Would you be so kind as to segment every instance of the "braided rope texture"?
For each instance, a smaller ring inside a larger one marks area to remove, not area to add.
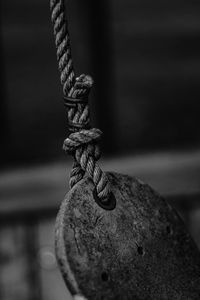
[[[90,129],[90,114],[88,101],[83,102],[79,101],[74,105],[68,105],[67,100],[65,104],[68,108],[68,121],[71,126],[72,133],[69,136],[64,142],[63,149],[68,153],[74,156],[74,162],[70,176],[70,189],[83,178],[86,172],[92,179],[96,188],[97,195],[101,201],[107,201],[110,191],[108,179],[105,173],[102,171],[97,162],[100,157],[100,150],[98,144],[98,142],[102,134],[100,130],[95,128]],[[57,49],[57,56],[58,66],[60,73],[60,78],[63,89],[63,94],[65,99],[69,98],[74,99],[88,99],[89,93],[93,85],[93,81],[90,76],[83,74],[77,78],[75,76],[71,52],[70,39],[65,11],[65,5],[64,0],[50,0],[51,18],[53,25],[56,49]]]

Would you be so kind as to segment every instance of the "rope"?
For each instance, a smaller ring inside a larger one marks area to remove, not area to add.
[[[98,197],[102,202],[106,202],[110,193],[109,183],[106,174],[102,171],[97,162],[100,157],[100,150],[98,144],[99,139],[101,138],[102,132],[98,129],[94,128],[90,129],[90,114],[88,102],[88,96],[93,84],[93,79],[89,76],[84,74],[76,78],[74,70],[71,52],[69,32],[68,31],[68,26],[65,14],[65,7],[64,0],[50,0],[51,18],[52,20],[57,52],[58,67],[60,72],[60,78],[63,89],[64,103],[68,110],[68,122],[71,133],[68,138],[64,142],[63,149],[74,157],[74,162],[70,176],[70,189],[83,178],[86,172],[91,177],[96,188],[96,192]]]

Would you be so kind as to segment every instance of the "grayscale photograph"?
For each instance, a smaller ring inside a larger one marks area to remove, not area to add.
[[[134,0],[0,0],[0,145],[0,300],[200,300],[200,75],[200,1]]]

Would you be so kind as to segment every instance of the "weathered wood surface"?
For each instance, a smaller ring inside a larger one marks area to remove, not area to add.
[[[83,294],[88,300],[103,299],[150,299],[154,300],[167,299],[194,299],[200,299],[200,256],[196,246],[185,229],[184,224],[174,210],[155,192],[147,185],[131,177],[114,173],[108,173],[111,184],[112,190],[116,198],[117,204],[115,209],[111,211],[104,210],[97,205],[93,198],[93,191],[94,187],[90,179],[86,178],[78,184],[67,194],[59,213],[56,225],[56,250],[59,264],[68,287],[72,294]]]

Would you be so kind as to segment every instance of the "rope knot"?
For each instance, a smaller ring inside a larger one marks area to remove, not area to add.
[[[93,79],[88,75],[83,74],[76,78],[74,70],[70,44],[70,38],[68,30],[68,26],[65,14],[65,6],[63,0],[50,0],[51,6],[52,21],[54,29],[55,41],[57,52],[58,66],[60,74],[61,83],[63,87],[64,103],[67,108],[69,129],[71,133],[68,138],[64,141],[63,149],[74,156],[74,164],[71,172],[70,181],[70,187],[72,187],[83,178],[86,172],[91,177],[95,186],[96,194],[102,202],[109,198],[110,190],[108,179],[105,173],[102,171],[97,162],[100,156],[100,152],[98,142],[102,134],[101,131],[95,128],[90,129],[90,115],[88,101],[89,93],[93,85]]]
[[[93,85],[94,82],[91,76],[89,75],[82,74],[81,76],[80,74],[80,76],[76,78],[76,83],[77,87],[82,88],[86,88],[91,89]]]
[[[83,74],[81,75],[75,79],[75,82],[74,87],[70,96],[73,98],[87,98],[91,89],[93,85],[93,80],[91,76]]]
[[[81,130],[77,132],[71,133],[67,139],[65,139],[63,146],[64,151],[65,151],[69,154],[74,154],[77,149],[81,147],[85,147],[87,145],[91,144],[95,144],[100,140],[102,133],[99,129],[95,128],[88,130]]]

